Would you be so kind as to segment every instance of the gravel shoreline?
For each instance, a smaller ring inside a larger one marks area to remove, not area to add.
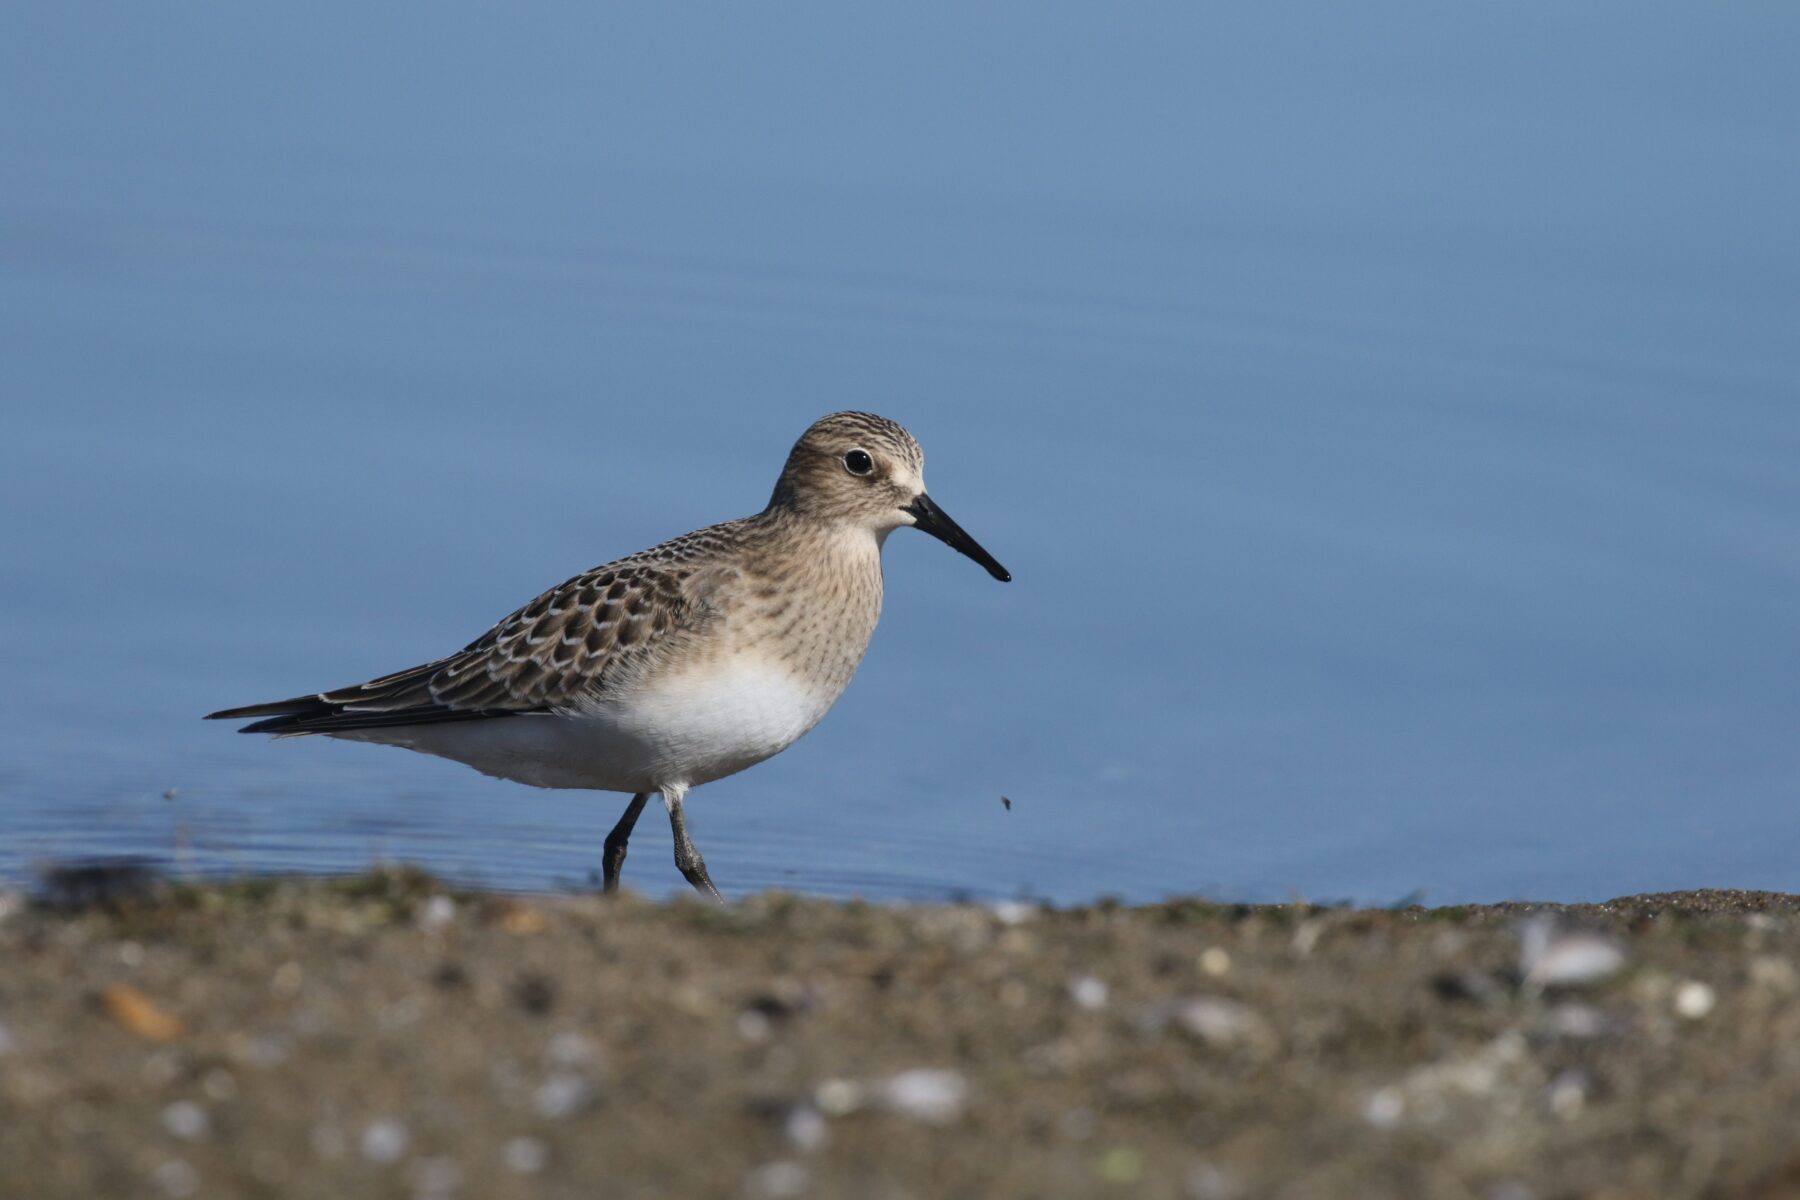
[[[1601,903],[1380,910],[1191,903],[1051,909],[1022,904],[883,906],[767,895],[727,907],[584,896],[520,898],[452,891],[416,872],[395,869],[344,880],[261,879],[218,885],[60,886],[48,899],[0,898],[0,1197],[293,1197],[1038,1196],[1323,1197],[1800,1196],[1800,897],[1712,890]]]

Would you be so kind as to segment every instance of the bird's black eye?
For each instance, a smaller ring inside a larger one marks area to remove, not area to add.
[[[871,457],[866,451],[859,449],[853,449],[846,453],[843,460],[847,470],[856,475],[863,476],[870,474],[873,468],[873,462]]]

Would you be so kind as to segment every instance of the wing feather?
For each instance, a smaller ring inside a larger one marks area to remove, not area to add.
[[[712,527],[576,576],[537,596],[455,654],[338,690],[208,714],[212,718],[264,717],[240,731],[290,734],[343,732],[357,729],[562,711],[601,697],[647,672],[680,641],[701,634],[717,614],[711,599],[723,572],[695,561],[718,547],[724,527]]]

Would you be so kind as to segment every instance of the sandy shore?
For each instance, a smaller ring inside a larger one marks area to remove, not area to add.
[[[416,874],[395,871],[342,881],[256,881],[220,886],[62,882],[52,900],[0,897],[0,1197],[1112,1196],[1473,1197],[1800,1196],[1800,897],[1699,891],[1598,904],[1390,911],[1184,904],[1049,910],[1019,905],[882,907],[768,896],[729,908],[584,897],[521,899],[453,893]]]

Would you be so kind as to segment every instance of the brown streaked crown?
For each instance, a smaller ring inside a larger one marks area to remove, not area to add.
[[[785,510],[821,519],[881,518],[912,501],[922,488],[923,453],[916,439],[900,424],[868,412],[848,411],[827,415],[811,425],[793,446],[770,499],[769,510]],[[859,450],[867,454],[872,462],[867,474],[855,474],[846,464],[846,457]]]

